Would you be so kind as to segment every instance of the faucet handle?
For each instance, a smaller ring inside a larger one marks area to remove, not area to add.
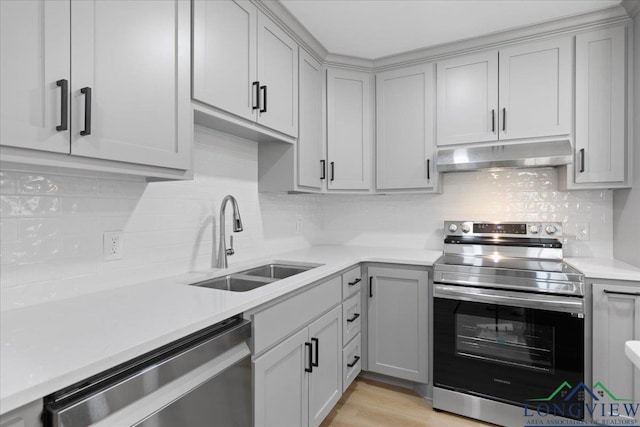
[[[231,235],[230,238],[230,248],[226,249],[226,254],[227,256],[234,255],[235,251],[233,245],[233,240],[234,242],[233,235]]]

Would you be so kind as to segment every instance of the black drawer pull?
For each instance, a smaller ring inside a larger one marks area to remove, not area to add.
[[[313,369],[312,354],[312,344],[308,342],[305,342],[305,346],[308,350],[308,359],[309,367],[305,367],[305,372],[307,372],[311,373]]]
[[[254,110],[259,109],[260,99],[260,92],[259,85],[260,87],[259,81],[256,81],[252,83],[252,85],[255,90],[254,95],[255,93],[254,104],[252,104],[252,110]]]
[[[579,172],[581,172],[581,173],[585,171],[585,150],[584,148],[579,150],[580,154],[580,167]]]
[[[63,131],[68,130],[68,80],[64,79],[56,81],[56,85],[61,88],[61,124],[55,127],[57,131]]]
[[[319,367],[319,339],[317,338],[311,338],[311,339],[315,344],[315,362],[312,362],[311,365],[313,367]]]
[[[360,356],[355,356],[354,361],[352,363],[348,363],[347,366],[351,368],[352,366],[353,368],[360,359]]]
[[[506,131],[506,108],[503,108],[503,118],[502,127],[502,131]]]
[[[324,160],[320,160],[321,166],[321,174],[320,179],[322,180],[326,179],[326,161]]]
[[[84,119],[85,121],[84,130],[80,131],[80,135],[85,136],[91,135],[91,119],[92,97],[92,89],[89,87],[85,87],[80,89],[81,93],[85,95],[85,117]]]
[[[427,180],[430,180],[430,159],[427,159]]]
[[[492,133],[495,133],[495,109],[492,109]]]
[[[261,92],[262,90],[262,98],[263,108],[258,111],[261,113],[266,113],[267,111],[267,86],[265,85],[261,86],[260,85]]]
[[[353,322],[360,317],[360,314],[359,313],[355,313],[352,318],[348,319],[347,320],[348,324],[349,323]]]
[[[353,286],[360,282],[361,282],[361,278],[358,278],[356,279],[352,282],[348,282],[349,287],[350,286]]]
[[[602,291],[607,294],[621,295],[634,296],[640,296],[640,292],[632,292],[614,291],[613,291],[605,289]]]
[[[374,276],[370,276],[369,279],[369,296],[370,298],[373,297],[372,283],[373,277]]]
[[[332,160],[332,162],[330,162],[331,170],[331,176],[330,181],[334,181],[335,173],[335,164]]]

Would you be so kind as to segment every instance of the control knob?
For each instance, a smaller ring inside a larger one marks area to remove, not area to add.
[[[466,223],[462,225],[462,229],[463,233],[469,233],[471,230],[471,228],[469,224]]]
[[[538,225],[531,225],[530,228],[530,232],[533,234],[538,234],[540,230]]]
[[[450,224],[448,228],[449,231],[452,232],[452,233],[457,231],[458,227],[456,224]]]
[[[548,225],[545,229],[546,233],[550,235],[552,235],[556,233],[557,231],[557,227],[553,225]]]

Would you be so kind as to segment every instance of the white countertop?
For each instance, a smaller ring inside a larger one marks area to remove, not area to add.
[[[440,255],[442,251],[338,246],[317,246],[311,248],[257,259],[249,264],[235,265],[226,271],[213,269],[119,288],[60,301],[3,312],[0,319],[0,415],[65,387],[232,316],[243,312],[361,262],[380,262],[431,266]],[[320,263],[324,265],[248,292],[229,292],[186,285],[202,280],[278,260]]]
[[[565,261],[584,274],[586,278],[634,281],[640,282],[640,268],[631,265],[614,259],[596,258],[565,258]]]
[[[626,341],[625,346],[625,354],[632,362],[637,368],[640,368],[640,341]]]

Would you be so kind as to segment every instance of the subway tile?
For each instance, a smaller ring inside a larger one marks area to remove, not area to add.
[[[59,215],[60,211],[60,199],[56,197],[34,196],[2,195],[0,198],[0,216],[4,217],[11,216],[50,216]]]
[[[97,192],[97,179],[73,176],[21,173],[17,175],[17,192],[24,194],[51,195],[67,195],[90,196],[95,196]]]
[[[14,172],[6,171],[0,171],[0,194],[7,195],[16,193],[16,180]]]
[[[18,223],[18,219],[14,218],[0,218],[0,238],[2,242],[12,242],[18,239],[19,230]]]

